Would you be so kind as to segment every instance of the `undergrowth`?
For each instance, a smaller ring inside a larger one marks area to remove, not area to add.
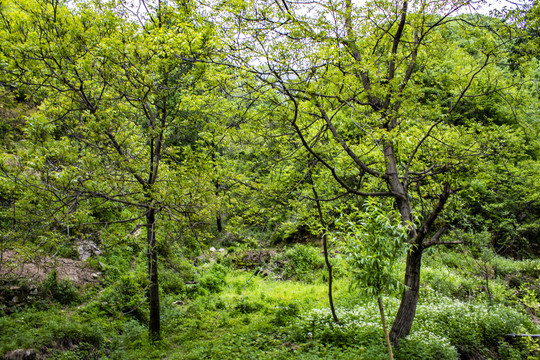
[[[50,295],[14,313],[0,316],[0,356],[14,349],[33,348],[46,358],[55,359],[342,359],[386,359],[387,355],[376,304],[363,298],[350,287],[346,266],[340,266],[341,275],[334,281],[334,293],[339,323],[335,324],[328,308],[327,285],[320,251],[312,247],[298,245],[277,255],[275,261],[283,266],[278,270],[289,275],[286,281],[254,269],[249,271],[234,268],[234,264],[223,258],[205,261],[195,266],[184,258],[177,259],[163,267],[161,309],[163,339],[155,344],[149,340],[147,331],[148,307],[145,296],[147,285],[143,255],[130,262],[104,258],[100,265],[104,275],[101,285],[77,290],[69,283],[56,281],[53,274],[41,287]],[[526,359],[534,354],[535,342],[509,338],[507,334],[524,334],[537,333],[539,328],[530,321],[531,310],[525,304],[532,304],[538,298],[534,287],[538,261],[514,262],[495,256],[482,260],[464,252],[445,249],[429,252],[424,260],[421,294],[412,333],[401,341],[395,353],[396,359],[409,360],[506,359]],[[481,271],[472,277],[467,264],[483,261],[494,269],[486,278]],[[390,323],[395,316],[399,303],[398,295],[384,298]],[[399,279],[403,269],[396,269],[394,275]],[[340,256],[332,256],[331,261],[342,262]],[[489,298],[484,288],[487,280],[490,291]]]

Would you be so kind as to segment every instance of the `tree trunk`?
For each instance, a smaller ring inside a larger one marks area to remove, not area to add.
[[[400,339],[408,335],[412,326],[415,314],[419,293],[420,279],[421,261],[423,249],[421,245],[413,245],[413,248],[408,252],[407,256],[405,274],[405,285],[406,287],[403,293],[400,305],[390,333],[390,339],[395,346]]]
[[[389,360],[393,360],[394,359],[393,354],[391,342],[389,336],[385,318],[383,302],[382,303],[382,298],[379,294],[377,301],[378,300],[379,309],[383,328],[383,330],[387,347],[389,358]]]
[[[332,315],[335,323],[339,324],[339,320],[336,313],[333,300],[333,291],[332,293],[333,280],[332,265],[329,260],[327,235],[324,232],[322,236],[323,242],[323,246],[324,252],[325,262],[327,266],[329,279],[328,288],[328,293],[329,303]],[[313,194],[314,194],[320,221],[320,225],[324,227],[325,223],[324,218],[321,207],[318,194],[315,187],[311,174],[311,169],[309,179],[311,183]]]
[[[155,209],[148,209],[147,220],[147,231],[148,253],[148,265],[150,285],[148,294],[150,311],[149,332],[152,341],[159,340],[160,336],[160,304],[159,293],[158,270],[158,265],[157,254],[155,250],[156,241],[155,234]]]
[[[221,216],[219,213],[216,217],[217,231],[221,233],[223,229],[222,226],[222,221]]]
[[[323,234],[323,243],[325,262],[327,266],[329,279],[328,288],[328,294],[330,307],[333,318],[335,323],[339,324],[339,320],[336,313],[333,300],[332,288],[333,284],[333,279],[332,266],[329,260],[328,248],[327,243],[327,239],[326,234]]]

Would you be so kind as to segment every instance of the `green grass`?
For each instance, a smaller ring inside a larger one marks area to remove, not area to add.
[[[13,349],[34,348],[51,359],[323,359],[387,359],[386,351],[376,303],[360,296],[350,289],[346,269],[341,267],[341,275],[334,283],[334,294],[340,325],[333,322],[328,305],[328,290],[323,269],[316,270],[300,280],[279,281],[271,276],[262,277],[246,271],[228,269],[218,264],[207,264],[192,269],[184,264],[185,275],[169,272],[163,279],[164,291],[161,299],[163,340],[153,344],[148,340],[147,327],[148,311],[144,296],[144,274],[137,270],[132,273],[113,268],[113,272],[123,276],[109,276],[102,288],[87,289],[74,304],[61,305],[53,299],[43,300],[10,315],[0,316],[0,356]],[[534,345],[504,337],[508,333],[537,333],[540,329],[530,321],[527,304],[538,298],[535,286],[538,261],[515,262],[494,256],[487,260],[475,259],[469,254],[453,250],[438,250],[427,253],[424,258],[420,299],[412,332],[395,352],[397,359],[416,360],[453,360],[471,357],[482,359],[526,359]],[[487,283],[481,272],[472,275],[468,264],[483,260],[493,270],[488,280],[491,293],[491,303],[481,287]],[[384,299],[388,317],[391,323],[399,305],[399,294],[390,294]],[[176,284],[181,277],[197,278],[198,284],[188,285]],[[403,275],[403,266],[393,273],[399,280]],[[509,281],[509,275],[519,279]]]

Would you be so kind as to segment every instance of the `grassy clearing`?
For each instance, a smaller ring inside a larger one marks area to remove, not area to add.
[[[300,266],[286,266],[290,280],[277,280],[283,273],[265,276],[255,275],[262,272],[235,269],[233,264],[221,259],[223,264],[209,263],[194,267],[183,261],[180,274],[165,269],[162,281],[162,308],[163,340],[155,344],[149,342],[146,329],[148,314],[144,294],[144,273],[140,270],[125,271],[107,264],[118,277],[105,275],[106,282],[101,285],[87,288],[61,302],[51,298],[43,298],[9,315],[0,316],[0,355],[17,348],[34,348],[46,358],[55,359],[368,359],[387,359],[386,351],[376,303],[365,299],[349,288],[348,270],[339,257],[334,259],[339,266],[334,293],[340,324],[334,323],[329,312],[324,269],[317,266],[310,273]],[[538,333],[539,329],[531,320],[537,313],[529,306],[537,297],[539,261],[518,262],[494,256],[473,258],[470,254],[438,249],[425,256],[420,301],[412,333],[402,341],[396,352],[396,359],[522,359],[535,358],[534,343],[504,337],[509,333]],[[391,294],[383,299],[391,322],[400,303],[398,294]],[[487,265],[475,273],[467,265],[481,261]],[[314,256],[311,250],[295,250],[295,255]],[[48,289],[65,289],[52,281],[48,279]],[[304,259],[300,256],[296,261],[312,264],[319,263]],[[397,268],[394,275],[400,279],[402,270]],[[486,293],[486,272],[490,295]]]

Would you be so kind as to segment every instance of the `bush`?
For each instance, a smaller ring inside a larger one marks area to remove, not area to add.
[[[271,321],[274,325],[279,326],[283,326],[289,323],[293,319],[299,316],[300,311],[299,307],[297,303],[287,303],[278,305],[274,313],[273,319]]]
[[[33,348],[40,352],[54,350],[52,354],[47,354],[47,358],[54,358],[74,356],[75,353],[63,355],[67,350],[78,349],[79,359],[90,359],[99,358],[103,353],[105,345],[105,329],[99,324],[79,321],[79,319],[69,316],[66,310],[50,307],[47,311],[41,311],[34,309],[28,309],[7,317],[0,317],[0,356],[12,350],[24,348]]]
[[[282,275],[283,279],[294,279],[304,281],[313,279],[313,274],[314,270],[323,268],[324,264],[324,258],[318,249],[311,246],[296,244],[294,247],[287,250],[280,256],[280,260],[285,262]]]
[[[70,281],[65,279],[63,280],[58,279],[56,270],[53,270],[43,282],[42,285],[42,290],[45,296],[50,298],[64,305],[68,305],[76,302],[79,298],[79,294],[77,290],[74,285]]]
[[[225,284],[225,278],[227,274],[228,270],[225,266],[217,263],[209,263],[200,268],[203,272],[198,278],[194,284],[190,284],[187,288],[187,295],[193,298],[197,295],[206,295],[210,293],[219,293]]]
[[[128,272],[121,275],[116,282],[102,291],[98,302],[100,310],[110,316],[118,316],[120,313],[126,315],[132,315],[140,321],[146,322],[148,316],[146,306],[147,301],[146,290],[149,282],[145,274],[137,272]]]
[[[196,267],[184,258],[178,258],[176,259],[169,259],[165,261],[165,265],[160,267],[160,286],[163,292],[169,294],[185,294],[187,291],[186,283],[195,281],[196,277]]]
[[[500,256],[496,256],[491,259],[490,264],[492,265],[497,276],[505,276],[515,274],[522,274],[533,277],[537,278],[540,274],[540,260],[524,260],[518,261],[506,258]]]
[[[353,344],[367,348],[374,348],[375,353],[380,352],[382,355],[387,357],[382,328],[376,306],[369,304],[373,306],[359,306],[354,309],[337,309],[337,313],[340,323],[336,324],[333,319],[329,309],[315,309],[304,315],[291,326],[291,335],[293,340],[299,342],[306,341],[310,336],[314,340],[324,344],[339,346],[348,346]]]

